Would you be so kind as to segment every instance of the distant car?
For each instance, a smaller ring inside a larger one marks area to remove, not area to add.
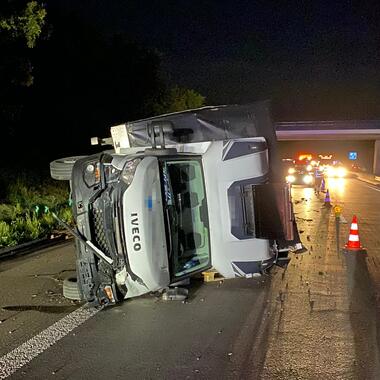
[[[344,178],[347,176],[348,172],[346,168],[338,161],[334,161],[331,165],[325,166],[324,165],[323,171],[324,175],[328,178]]]
[[[294,167],[295,164],[295,160],[294,159],[286,158],[287,159],[282,159],[282,164],[284,176],[285,178],[288,174],[289,169]]]
[[[313,175],[313,166],[309,162],[304,160],[300,161],[294,160],[292,165],[288,165],[286,171],[285,178],[287,182],[295,185],[314,186],[315,179]]]
[[[319,155],[320,159],[318,165],[319,170],[323,172],[324,176],[328,178],[342,178],[346,177],[348,173],[347,169],[343,166],[341,162],[335,158],[333,158],[333,155],[329,155],[323,156],[324,155]]]
[[[356,172],[366,172],[366,168],[359,166],[361,165],[356,164],[352,164],[351,169],[351,171]]]

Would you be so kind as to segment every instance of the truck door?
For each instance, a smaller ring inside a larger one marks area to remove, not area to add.
[[[279,183],[275,184],[271,183],[270,184],[250,185],[242,186],[243,213],[244,223],[247,234],[261,239],[290,240],[294,239],[292,206],[290,194],[290,189],[287,184]]]

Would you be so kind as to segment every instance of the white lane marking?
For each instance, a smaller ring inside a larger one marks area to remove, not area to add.
[[[365,183],[362,181],[358,180],[358,182],[360,182],[363,186],[374,190],[380,192],[380,188],[376,187],[374,186],[376,185],[372,185],[372,186],[366,182]]]
[[[89,308],[87,304],[64,317],[49,327],[0,358],[0,380],[7,378],[9,376],[28,363],[67,335],[77,327],[96,314],[99,310],[93,308]]]

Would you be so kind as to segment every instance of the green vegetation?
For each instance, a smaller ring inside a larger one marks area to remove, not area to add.
[[[8,178],[8,185],[2,186],[5,191],[0,202],[0,247],[12,246],[48,236],[54,232],[62,228],[52,216],[50,210],[54,210],[59,217],[70,224],[74,223],[70,207],[68,202],[69,194],[68,183],[36,178],[33,174],[19,176],[10,180],[12,176],[4,172],[0,182],[4,182],[4,178]]]
[[[33,1],[19,0],[21,1],[3,1],[0,5],[0,47],[2,52],[2,56],[0,60],[0,95],[4,96],[4,100],[0,101],[0,112],[9,111],[7,106],[16,104],[9,99],[10,91],[16,87],[30,87],[33,83],[34,78],[33,75],[32,50],[38,45],[36,40],[42,38],[46,23],[47,12],[43,4]]]
[[[36,1],[31,1],[26,4],[25,8],[19,14],[15,15],[13,14],[6,18],[0,18],[0,28],[11,33],[14,38],[21,37],[25,38],[27,47],[32,48],[35,46],[36,40],[41,33],[42,28],[45,22],[46,12],[43,6],[39,5]]]
[[[154,110],[155,114],[161,114],[168,113],[177,112],[189,109],[199,108],[205,105],[205,97],[200,94],[192,89],[187,89],[176,86],[168,90],[167,90],[160,102],[156,103],[154,106]]]
[[[176,86],[169,88],[161,69],[161,58],[157,51],[143,46],[136,42],[125,32],[105,33],[80,10],[74,12],[54,1],[45,2],[38,0],[8,0],[0,2],[0,122],[3,143],[2,154],[13,168],[47,168],[49,159],[73,155],[86,151],[89,136],[98,135],[103,136],[109,125],[162,113],[179,111],[203,106],[205,98],[193,90]],[[49,211],[54,209],[63,220],[73,221],[68,201],[69,191],[67,184],[44,179],[30,173],[24,175],[1,169],[0,174],[0,247],[11,246],[46,236],[59,227]],[[54,131],[64,131],[64,135],[59,139],[55,133],[45,133],[54,125]]]

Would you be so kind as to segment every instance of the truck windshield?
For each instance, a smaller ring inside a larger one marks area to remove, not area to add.
[[[165,207],[166,226],[169,255],[173,277],[181,277],[191,272],[201,270],[209,265],[210,261],[209,234],[209,229],[206,198],[202,168],[200,161],[193,159],[188,159],[180,160],[167,160],[162,163],[162,177],[163,195]]]

